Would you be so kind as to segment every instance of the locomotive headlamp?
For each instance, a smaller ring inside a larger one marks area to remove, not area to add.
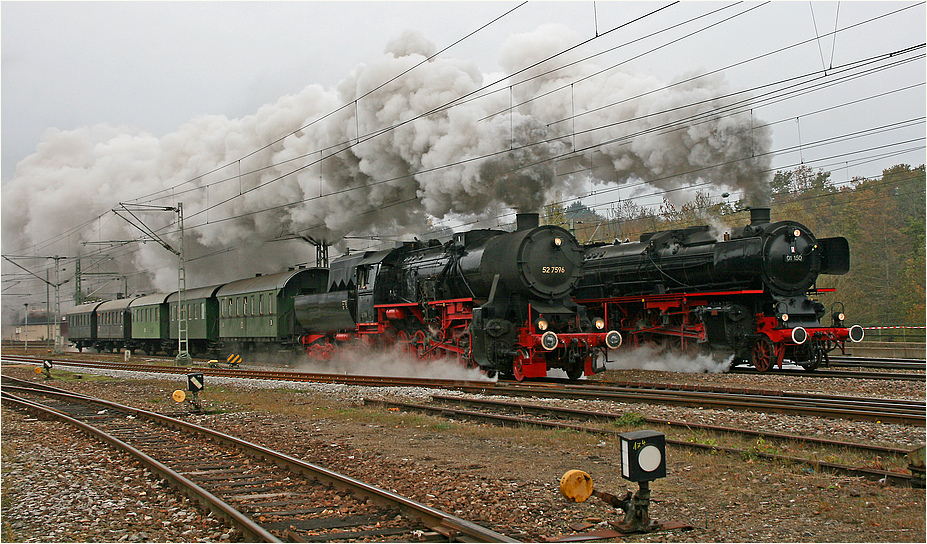
[[[795,229],[793,232],[794,237],[796,238],[800,237],[802,233],[801,232],[799,229]]]
[[[788,322],[789,318],[789,314],[785,313],[783,313],[780,317],[780,319],[784,322]]]
[[[556,334],[552,331],[548,331],[543,334],[541,338],[541,345],[545,350],[550,351],[554,350],[559,345],[559,340]]]
[[[542,331],[546,331],[547,330],[549,325],[547,321],[543,319],[538,319],[535,324],[538,330]]]
[[[845,314],[842,312],[835,312],[832,314],[832,318],[835,326],[840,326],[843,322],[845,319]]]
[[[599,317],[594,320],[594,325],[597,330],[603,330],[605,327],[605,323],[604,319]]]
[[[606,346],[610,349],[616,349],[620,347],[623,340],[621,334],[617,331],[613,330],[606,334],[605,340]]]
[[[562,245],[563,241],[563,239],[559,237],[555,237],[553,240],[553,245],[557,247],[559,247]]]

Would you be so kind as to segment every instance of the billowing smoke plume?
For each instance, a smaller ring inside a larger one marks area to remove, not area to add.
[[[34,153],[19,164],[14,178],[3,188],[3,249],[22,251],[64,234],[59,254],[97,251],[87,243],[138,238],[138,230],[106,211],[134,200],[164,206],[185,205],[187,257],[213,255],[188,264],[188,286],[207,285],[304,262],[314,264],[314,250],[302,241],[265,243],[292,233],[339,242],[346,235],[422,235],[432,218],[457,217],[475,219],[495,216],[507,208],[537,209],[554,193],[569,194],[589,180],[614,184],[644,181],[664,190],[708,181],[763,198],[767,163],[744,158],[764,156],[770,142],[767,130],[753,129],[749,115],[703,119],[673,131],[655,130],[673,121],[717,110],[730,90],[720,75],[669,87],[654,77],[615,69],[582,81],[602,68],[589,60],[547,73],[570,60],[562,56],[511,78],[512,88],[441,108],[483,87],[485,78],[472,62],[439,57],[415,67],[437,49],[418,32],[407,32],[389,43],[382,57],[355,68],[334,90],[312,85],[238,120],[215,115],[199,117],[160,138],[130,128],[100,125],[68,131],[49,129]],[[545,26],[532,33],[512,37],[500,49],[500,64],[511,75],[579,41],[563,26]],[[116,259],[124,272],[143,271],[154,288],[169,291],[176,289],[176,269],[170,253],[150,242]],[[176,245],[171,213],[139,214],[149,227],[164,228],[168,240]],[[411,71],[378,89],[386,81],[414,67]]]

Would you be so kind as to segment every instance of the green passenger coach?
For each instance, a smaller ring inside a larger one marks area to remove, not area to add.
[[[223,285],[216,294],[219,307],[219,336],[224,346],[237,350],[250,351],[271,344],[284,348],[291,348],[295,345],[297,324],[294,313],[293,298],[297,295],[325,292],[329,270],[322,268],[292,270],[281,273],[257,276]]]
[[[133,348],[143,354],[153,354],[168,349],[167,343],[168,333],[168,319],[166,306],[167,294],[159,293],[140,297],[133,300],[131,307]]]
[[[193,357],[217,351],[217,343],[219,339],[218,320],[218,302],[215,297],[217,291],[223,284],[191,289],[187,289],[185,293],[185,303],[182,313],[178,313],[178,292],[171,293],[167,300],[169,306],[170,324],[170,337],[173,351],[177,349],[179,336],[178,317],[186,314],[187,320],[188,353]]]
[[[82,352],[85,347],[92,347],[97,339],[97,315],[95,311],[103,302],[97,301],[76,306],[66,312],[66,317],[68,328],[68,341],[74,344],[78,352]]]
[[[110,352],[114,350],[120,350],[131,345],[132,339],[132,322],[129,307],[136,299],[124,298],[101,303],[96,309],[97,319],[97,337],[96,348],[102,352]]]

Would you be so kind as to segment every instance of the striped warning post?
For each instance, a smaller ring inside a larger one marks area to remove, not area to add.
[[[242,360],[241,356],[234,354],[230,354],[227,358],[227,362],[230,367],[239,367]]]

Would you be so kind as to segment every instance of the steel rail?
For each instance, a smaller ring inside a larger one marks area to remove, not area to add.
[[[149,469],[160,476],[181,493],[198,502],[208,510],[221,517],[235,527],[241,530],[246,537],[253,541],[272,542],[282,541],[255,523],[251,519],[222,500],[174,470],[118,438],[98,428],[83,422],[53,408],[9,394],[9,388],[1,393],[3,402],[8,403],[38,414],[53,417],[63,421],[99,440],[125,452],[138,460]],[[88,397],[75,397],[85,401]],[[46,389],[42,389],[50,394],[56,394]],[[14,386],[14,390],[21,389]]]
[[[798,442],[816,445],[859,450],[884,455],[906,456],[913,450],[899,448],[866,444],[780,433],[713,425],[693,423],[684,421],[641,416],[641,420],[648,423],[664,425],[679,428],[704,430]],[[479,407],[485,406],[539,414],[549,413],[558,416],[574,417],[586,419],[620,420],[625,414],[542,405],[517,403],[487,399],[477,399],[438,395],[433,395],[431,400]]]
[[[334,383],[369,386],[404,386],[453,389],[479,394],[522,396],[542,395],[562,398],[603,400],[616,402],[662,404],[729,409],[734,408],[752,411],[795,414],[923,426],[927,423],[925,402],[894,399],[867,399],[830,395],[792,393],[775,390],[637,382],[621,382],[621,386],[605,384],[591,380],[584,383],[559,383],[491,382],[319,374],[252,370],[240,370],[142,365],[123,363],[75,363],[64,360],[58,364],[80,367],[183,374],[194,371],[209,375],[239,378],[266,379],[322,383]]]
[[[739,456],[751,456],[784,463],[806,465],[823,472],[864,477],[868,479],[882,481],[895,485],[910,486],[912,481],[911,474],[875,469],[856,467],[841,464],[796,457],[790,457],[766,453],[684,441],[666,438],[665,444],[683,448],[712,452],[722,452]],[[438,406],[433,406],[380,399],[364,399],[365,404],[396,408],[446,417],[465,418],[503,425],[532,426],[555,429],[562,429],[616,437],[621,433],[617,431],[551,421],[537,420],[521,417],[470,411]]]
[[[352,385],[381,386],[402,386],[427,387],[431,384],[436,387],[472,386],[476,384],[492,385],[492,382],[458,380],[426,379],[419,378],[312,373],[288,371],[245,369],[228,369],[193,366],[185,366],[150,365],[131,363],[107,362],[89,362],[47,358],[41,359],[3,355],[3,359],[23,363],[40,365],[46,360],[55,365],[112,370],[176,374],[201,373],[205,376],[228,377],[243,379],[256,379],[322,383],[332,383]]]
[[[925,381],[927,374],[908,374],[897,372],[873,372],[862,370],[819,370],[810,371],[794,369],[773,369],[767,372],[760,372],[752,368],[746,367],[744,368],[735,368],[728,371],[729,374],[747,374],[777,376],[797,376],[811,378],[819,378],[823,379],[836,378],[870,379],[875,380],[920,381]]]
[[[426,526],[446,536],[463,535],[470,541],[481,542],[519,542],[504,535],[378,487],[264,447],[211,429],[156,413],[100,399],[95,399],[45,386],[38,390],[39,394],[71,398],[84,403],[91,402],[172,428],[206,437],[218,442],[233,446],[247,452],[252,456],[270,460],[291,470],[375,501],[396,505],[406,514],[419,519]],[[18,386],[7,386],[5,390],[16,390],[27,389]]]
[[[544,396],[571,399],[599,400],[628,403],[666,404],[682,406],[728,409],[732,408],[769,413],[782,413],[864,421],[876,421],[909,425],[926,426],[925,405],[922,401],[914,402],[875,399],[876,403],[854,402],[854,398],[844,397],[836,399],[791,398],[786,396],[767,397],[760,395],[711,393],[692,391],[625,389],[620,388],[608,389],[601,388],[586,390],[568,387],[538,389],[531,386],[497,386],[483,391],[488,394],[523,397],[530,396]],[[895,409],[896,404],[902,405],[902,409]]]

